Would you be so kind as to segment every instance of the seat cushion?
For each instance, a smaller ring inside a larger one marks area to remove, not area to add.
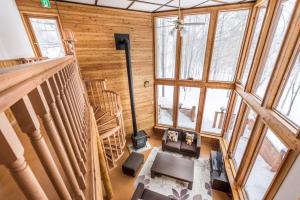
[[[172,199],[168,197],[163,195],[147,189],[145,189],[143,194],[142,197],[143,200],[170,200]]]
[[[170,150],[179,151],[180,150],[181,142],[181,141],[176,142],[168,141],[165,146],[166,148]]]
[[[194,154],[196,152],[196,148],[194,142],[192,145],[188,145],[186,142],[182,142],[181,144],[181,148],[180,148],[182,152],[189,153],[190,154]]]
[[[182,130],[173,128],[170,128],[166,130],[167,132],[170,131],[174,131],[178,132],[178,140],[182,140]]]

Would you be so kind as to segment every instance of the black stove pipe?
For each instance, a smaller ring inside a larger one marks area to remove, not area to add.
[[[137,132],[136,116],[135,107],[134,92],[133,87],[132,68],[131,63],[130,44],[129,35],[127,34],[115,34],[116,48],[118,50],[123,50],[125,49],[126,60],[127,72],[129,88],[130,99],[131,111],[132,117],[133,135],[136,136],[138,131]]]
[[[129,88],[130,99],[131,109],[132,118],[133,132],[134,136],[138,135],[137,134],[136,114],[135,109],[135,103],[133,89],[133,82],[132,73],[131,60],[130,47],[130,43],[129,39],[125,39],[124,42],[125,46],[126,62],[127,68],[127,72]]]

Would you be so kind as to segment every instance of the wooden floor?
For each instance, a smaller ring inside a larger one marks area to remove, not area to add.
[[[128,176],[124,175],[122,172],[121,166],[124,161],[125,161],[129,154],[128,150],[126,149],[124,154],[122,158],[118,161],[118,166],[112,170],[110,171],[110,175],[112,183],[113,190],[114,192],[114,196],[113,200],[130,200],[135,188],[134,189],[134,184],[135,178]],[[149,134],[148,130],[147,132],[150,136],[150,137],[149,141],[152,146],[153,147],[157,146],[161,146],[161,139],[162,135],[157,133],[157,134],[153,133]],[[228,200],[230,199],[225,193],[213,190],[212,192],[213,200]],[[203,144],[201,147],[201,152],[200,157],[207,158],[209,157],[209,153],[211,149],[212,148],[208,145]],[[148,156],[151,151],[151,149],[144,152],[145,160],[146,160]]]

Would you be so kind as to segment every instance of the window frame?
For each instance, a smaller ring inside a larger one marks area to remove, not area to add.
[[[248,172],[244,178],[241,188],[242,188],[242,192],[245,199],[249,199],[246,191],[245,186],[248,180],[257,158],[262,146],[264,140],[266,136],[266,135],[269,128],[275,136],[287,147],[287,151],[286,154],[273,178],[265,193],[263,197],[263,199],[266,197],[273,185],[283,165],[289,156],[291,150],[288,144],[284,142],[276,132],[270,127],[265,123],[263,122],[263,127],[261,131],[260,130],[261,133],[259,138],[255,150],[252,154],[250,159],[250,163],[248,167]]]
[[[219,7],[205,8],[195,11],[183,11],[181,18],[185,16],[197,15],[204,14],[209,14],[210,16],[206,46],[204,64],[203,69],[202,80],[190,80],[180,79],[181,61],[181,57],[182,39],[178,32],[177,35],[176,58],[175,71],[175,79],[165,78],[157,78],[156,53],[156,33],[155,29],[153,30],[154,40],[154,71],[155,99],[155,128],[166,128],[166,126],[163,126],[157,123],[158,114],[157,109],[157,101],[156,86],[162,84],[173,85],[175,89],[174,94],[174,122],[173,127],[177,128],[178,115],[177,111],[179,100],[179,92],[180,86],[187,87],[200,87],[200,92],[199,103],[203,101],[203,105],[199,105],[198,109],[196,127],[195,131],[203,134],[201,130],[203,114],[204,105],[205,103],[206,89],[210,88],[215,89],[226,89],[231,90],[231,95],[229,98],[229,102],[232,97],[235,86],[236,75],[240,66],[241,56],[244,50],[243,44],[245,43],[246,37],[246,31],[249,27],[249,25],[251,18],[251,14],[253,11],[253,3],[247,3],[242,6],[234,6],[228,5]],[[216,25],[219,11],[238,11],[240,10],[248,10],[248,15],[240,51],[239,52],[239,57],[235,71],[234,79],[232,82],[210,81],[208,80],[210,64],[212,55],[214,41],[215,37]],[[155,18],[173,17],[177,15],[171,12],[169,13],[158,13],[153,16],[153,24],[155,28]],[[221,134],[207,133],[212,136],[223,136],[224,132],[222,129]],[[223,129],[226,125],[228,113],[226,113],[225,120],[223,125]],[[227,111],[229,109],[230,103],[227,103]]]
[[[176,69],[178,64],[177,62],[179,61],[177,59],[178,55],[178,49],[179,45],[178,36],[179,33],[177,32],[176,38],[176,42],[175,59],[174,74],[174,78],[158,78],[157,59],[157,44],[156,40],[157,38],[157,34],[155,29],[156,25],[156,18],[163,18],[174,17],[178,17],[175,15],[169,15],[165,16],[161,16],[153,17],[153,40],[154,38],[153,43],[153,51],[154,55],[153,53],[154,60],[153,58],[154,64],[154,80],[176,80],[177,78],[177,73],[178,73]]]
[[[228,117],[227,118],[227,122],[225,122],[224,133],[222,134],[226,145],[227,145],[227,149],[228,151],[229,147],[233,140],[234,134],[235,133],[238,128],[239,130],[240,125],[242,121],[239,120],[240,113],[243,109],[243,103],[244,105],[243,98],[235,91],[233,91],[232,94],[232,99],[228,100],[230,101],[229,104],[232,102],[232,105],[229,105],[229,107],[232,107],[227,109],[231,109],[227,114],[230,116]],[[231,121],[231,117],[234,111],[234,109],[236,105],[238,98],[239,96],[241,99],[241,101],[238,109],[236,118],[233,126],[232,133],[230,140],[231,141],[227,141],[225,137],[226,135],[224,134],[228,131],[229,125],[229,124]]]
[[[255,74],[259,69],[261,60],[266,50],[269,37],[268,31],[274,26],[272,20],[276,13],[278,2],[273,1],[269,1],[266,13],[264,19],[264,24],[260,34],[260,38],[261,42],[257,45],[254,58],[247,82],[246,86],[244,87],[237,83],[217,82],[208,81],[208,76],[211,58],[211,52],[213,47],[211,43],[214,41],[214,37],[216,25],[217,13],[220,10],[228,10],[244,8],[252,10],[248,18],[250,21],[247,26],[247,31],[253,22],[255,14],[254,9],[267,0],[263,0],[256,3],[248,3],[249,7],[245,4],[226,6],[221,6],[201,8],[196,8],[192,10],[183,10],[183,14],[206,12],[211,12],[211,20],[209,30],[209,41],[206,52],[209,57],[207,65],[204,65],[203,81],[178,80],[178,78],[174,80],[154,80],[154,84],[168,83],[172,84],[176,87],[183,86],[193,86],[201,88],[200,103],[205,97],[207,88],[216,88],[231,89],[242,97],[242,102],[234,129],[233,136],[228,146],[224,141],[224,132],[218,138],[220,142],[220,147],[225,154],[224,157],[226,168],[229,167],[228,178],[236,183],[237,189],[235,194],[243,200],[243,182],[246,181],[245,174],[250,173],[249,160],[245,158],[246,163],[237,170],[233,167],[231,152],[235,147],[237,135],[240,131],[243,118],[242,115],[246,108],[249,107],[257,114],[256,122],[258,127],[254,130],[256,134],[252,134],[252,138],[245,151],[249,157],[253,157],[253,153],[256,145],[253,145],[260,137],[265,124],[274,128],[273,132],[284,142],[291,151],[286,155],[287,163],[283,165],[274,179],[276,181],[266,193],[266,198],[273,198],[275,195],[293,163],[300,154],[299,150],[300,128],[296,129],[286,122],[286,120],[279,116],[273,108],[274,98],[273,94],[280,91],[270,91],[269,87],[267,90],[272,96],[260,101],[252,92],[252,89],[255,78]],[[290,50],[285,53],[280,53],[284,63],[288,62],[285,59],[291,55],[290,49],[294,48],[297,32],[293,31],[296,28],[290,28],[288,35],[289,40],[281,46],[288,46]],[[241,75],[241,66],[247,52],[245,46],[242,51],[242,59],[239,64],[235,75],[235,79]],[[198,117],[198,129],[196,129],[203,137],[216,138],[214,135],[209,135],[200,132],[202,119],[202,113]],[[300,8],[300,2],[297,2],[296,11],[295,10],[291,20],[294,23],[300,24],[300,19],[295,18],[295,13],[299,14]],[[170,11],[166,12],[153,14],[154,18],[163,16],[176,15],[176,11]],[[278,89],[285,80],[270,80]],[[285,72],[285,66],[281,66],[279,72]],[[250,34],[243,37],[248,37],[247,43],[249,43]],[[205,106],[201,105],[198,112]],[[160,130],[160,126],[156,126],[157,129]],[[229,121],[227,115],[225,120]],[[227,104],[232,107],[231,103]],[[299,135],[295,135],[296,131]],[[204,105],[206,103],[202,101]]]
[[[228,115],[230,111],[230,106],[231,99],[232,99],[235,92],[234,93],[234,89],[222,88],[217,88],[207,87],[205,91],[205,96],[203,106],[203,111],[201,113],[201,127],[198,128],[200,128],[199,131],[201,133],[207,134],[212,136],[223,137],[224,135],[224,129],[227,125],[228,121]],[[230,92],[230,96],[228,97],[228,101],[226,107],[226,112],[224,118],[224,122],[223,122],[220,134],[218,133],[208,131],[204,131],[202,130],[203,118],[205,109],[205,105],[206,101],[207,91],[209,89],[226,90],[228,90]],[[199,102],[200,104],[200,101]]]
[[[274,103],[272,105],[272,110],[281,118],[285,120],[285,121],[296,129],[300,129],[300,124],[298,125],[278,110],[277,111],[276,106],[278,106],[280,99],[280,98],[283,93],[290,76],[290,74],[295,66],[296,60],[300,54],[300,39],[299,37],[296,47],[294,48],[294,52],[291,57],[287,68],[283,76],[280,87],[275,97]],[[297,131],[299,132],[295,135],[298,136],[300,135],[300,131]]]
[[[248,84],[248,80],[250,75],[253,68],[254,61],[257,56],[258,51],[259,47],[259,42],[261,39],[268,12],[270,4],[268,1],[270,0],[263,0],[261,4],[255,7],[256,11],[255,15],[255,19],[253,23],[253,27],[250,34],[247,48],[246,49],[245,56],[243,59],[242,65],[241,67],[241,71],[238,75],[237,80],[237,82],[245,88]],[[242,83],[243,74],[244,74],[247,62],[252,44],[255,31],[257,23],[259,17],[260,9],[266,6],[266,10],[265,15],[263,20],[261,29],[258,37],[258,41],[257,43],[254,51],[252,63],[249,70],[245,84]],[[265,4],[267,1],[267,5],[265,5]]]
[[[252,86],[250,91],[252,95],[256,97],[262,104],[267,95],[266,94],[270,87],[271,81],[272,83],[272,78],[276,72],[276,68],[278,67],[281,55],[284,55],[286,51],[284,47],[285,45],[288,41],[288,36],[291,29],[292,23],[293,17],[294,19],[295,12],[297,9],[297,2],[296,2],[289,22],[280,48],[274,64],[274,67],[271,74],[263,97],[258,97],[260,96],[256,94],[257,85],[260,80],[261,76],[255,78],[253,81]],[[272,22],[268,32],[267,38],[266,38],[263,51],[259,61],[258,68],[256,74],[261,74],[261,75],[265,68],[265,66],[270,49],[270,47],[272,44],[277,26],[279,22],[281,13],[281,4],[286,0],[279,0],[276,5],[275,12],[271,22]],[[280,11],[279,13],[277,12]]]
[[[209,35],[211,27],[212,20],[212,12],[200,12],[198,13],[194,13],[184,14],[183,13],[182,18],[184,21],[184,17],[189,16],[205,14],[209,14],[209,20],[208,31],[206,41],[205,53],[203,63],[202,75],[201,79],[192,79],[194,80],[185,79],[181,78],[181,74],[182,64],[181,65],[182,57],[182,52],[181,50],[183,42],[183,38],[180,38],[180,51],[179,58],[180,56],[180,61],[178,64],[178,80],[186,81],[190,81],[192,82],[194,81],[205,82],[205,78],[204,73],[205,75],[205,69],[207,66],[207,61],[208,63],[210,59],[208,55],[207,57],[209,46]],[[176,73],[176,69],[175,72]],[[174,75],[176,76],[176,74]]]
[[[213,35],[211,51],[210,60],[209,65],[207,71],[207,82],[216,83],[235,83],[237,79],[239,69],[241,64],[245,43],[247,39],[247,31],[249,28],[249,27],[251,20],[251,16],[253,12],[253,8],[249,8],[245,7],[247,8],[243,8],[227,9],[226,10],[222,9],[218,10],[217,13],[215,23],[215,27]],[[244,32],[240,50],[239,53],[237,63],[235,67],[235,71],[233,76],[233,80],[231,81],[222,81],[210,80],[209,77],[212,63],[214,44],[215,46],[215,38],[217,30],[218,18],[220,12],[226,12],[239,11],[241,10],[249,10],[248,17],[247,15],[247,20]]]
[[[197,123],[199,119],[198,120],[199,114],[200,116],[199,110],[201,103],[201,97],[200,99],[201,95],[201,90],[202,92],[201,88],[197,87],[187,86],[178,86],[178,104],[176,108],[177,109],[177,113],[179,112],[179,108],[180,96],[180,87],[187,87],[200,89],[199,90],[198,106],[195,118],[196,123],[195,125],[195,129],[191,129],[186,127],[182,127],[178,125],[179,123],[179,115],[177,114],[176,120],[177,120],[176,124],[176,128],[184,129],[185,130],[196,131],[197,129]]]
[[[175,107],[174,103],[176,87],[174,85],[168,84],[157,84],[154,86],[155,94],[155,120],[156,126],[162,127],[166,128],[174,126],[175,122],[174,115],[175,110],[174,112]],[[158,86],[170,86],[174,87],[173,90],[173,106],[172,104],[173,113],[172,117],[173,125],[160,124],[158,121],[158,112],[159,114],[158,107],[159,104],[158,99]]]
[[[21,12],[22,19],[25,26],[25,28],[29,37],[30,42],[36,57],[43,57],[42,54],[41,50],[38,44],[38,41],[35,35],[32,25],[30,21],[30,18],[47,19],[51,19],[56,21],[59,32],[60,38],[65,52],[66,52],[66,48],[64,42],[62,29],[62,25],[58,14],[45,14],[35,13]]]
[[[244,158],[246,153],[249,146],[250,141],[252,140],[253,136],[257,130],[258,124],[260,120],[259,119],[259,115],[251,106],[246,103],[245,104],[245,108],[244,113],[248,112],[242,116],[242,120],[240,124],[239,123],[239,128],[237,131],[235,138],[235,142],[231,150],[231,161],[235,171],[236,172],[240,171],[242,163],[242,161]],[[249,114],[250,114],[251,110],[256,114],[255,121],[253,125],[253,128],[250,133],[250,136],[247,143],[245,148],[244,155],[242,156],[240,165],[238,166],[234,158],[234,156],[236,152],[240,137],[241,137],[244,132],[244,129],[245,127],[246,129],[246,123],[245,126],[243,129],[243,127],[244,122],[245,124]]]

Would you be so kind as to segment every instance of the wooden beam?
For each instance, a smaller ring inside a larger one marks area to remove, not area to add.
[[[252,9],[254,5],[254,3],[252,2],[248,2],[246,3],[242,3],[234,4],[224,5],[209,7],[203,7],[188,9],[182,9],[182,14],[184,15],[189,14],[202,13],[206,13],[214,11],[229,10],[233,10],[248,9]],[[178,15],[178,11],[176,10],[174,11],[165,11],[153,13],[153,16],[156,17],[171,16]]]
[[[188,87],[201,87],[213,88],[228,89],[233,89],[235,88],[235,84],[234,83],[218,82],[211,82],[199,81],[181,80],[177,80],[160,79],[156,79],[154,82],[155,84],[164,85],[185,86]]]
[[[165,6],[166,6],[170,3],[174,1],[175,0],[169,0],[169,1],[162,5],[158,8],[153,11],[154,12],[158,11],[160,9]],[[168,7],[169,7],[169,6],[168,5]]]
[[[260,115],[262,120],[277,133],[281,140],[282,140],[292,149],[296,149],[300,145],[300,141],[296,139],[296,135],[298,130],[292,126],[280,117],[279,117],[277,113],[272,110],[262,107],[260,103],[255,97],[255,96],[251,94],[244,91],[241,87],[237,86],[236,89],[240,96],[242,96],[243,100],[259,115]]]

